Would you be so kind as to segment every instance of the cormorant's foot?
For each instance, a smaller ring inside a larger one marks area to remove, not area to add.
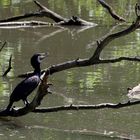
[[[52,94],[52,92],[48,86],[46,89],[46,91],[48,94]]]

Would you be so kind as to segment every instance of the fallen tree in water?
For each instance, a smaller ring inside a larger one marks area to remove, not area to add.
[[[51,66],[45,70],[42,71],[43,77],[43,78],[38,88],[38,90],[34,98],[31,103],[27,106],[22,108],[12,108],[11,110],[7,111],[8,110],[3,110],[0,112],[0,116],[13,116],[15,117],[24,115],[30,112],[38,112],[42,113],[47,112],[52,112],[66,110],[70,110],[97,109],[110,108],[114,109],[118,109],[124,107],[126,107],[138,104],[140,103],[140,101],[135,101],[131,102],[129,101],[125,103],[119,103],[115,104],[111,103],[104,103],[96,105],[72,105],[62,106],[47,108],[43,108],[37,109],[37,108],[41,103],[41,102],[45,95],[47,95],[49,92],[49,87],[48,80],[49,76],[50,76],[55,73],[73,68],[82,67],[93,65],[110,63],[114,63],[119,62],[123,60],[132,61],[140,61],[140,58],[138,57],[122,57],[111,59],[101,59],[100,57],[101,53],[104,49],[109,43],[117,38],[122,37],[131,33],[135,31],[140,27],[140,18],[138,5],[136,5],[135,9],[136,15],[136,19],[130,26],[123,30],[112,34],[110,34],[97,41],[97,47],[93,53],[93,54],[91,57],[83,59],[78,58],[71,61],[69,61]],[[33,74],[32,72],[29,73],[20,75],[20,77],[29,76]]]
[[[12,28],[13,26],[16,27],[30,27],[46,26],[50,26],[50,25],[54,26],[58,25],[65,26],[96,26],[97,24],[87,21],[84,20],[76,16],[72,16],[71,18],[65,18],[58,14],[53,11],[52,11],[40,3],[38,1],[34,0],[34,3],[40,8],[36,12],[26,13],[22,15],[12,17],[0,20],[0,27],[3,28],[8,26],[8,27]],[[116,20],[123,22],[126,21],[125,19],[117,14],[116,13],[110,5],[108,4],[103,0],[98,0],[101,5],[108,10],[110,15]],[[32,17],[44,17],[51,18],[54,22],[55,23],[51,23],[39,21],[23,21],[17,22],[17,20],[26,19]]]

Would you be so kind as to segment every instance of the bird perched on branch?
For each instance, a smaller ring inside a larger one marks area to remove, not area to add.
[[[34,74],[31,76],[25,79],[18,84],[15,88],[10,96],[9,104],[8,105],[6,109],[8,111],[10,110],[14,102],[16,102],[20,100],[24,100],[23,101],[26,106],[29,104],[27,98],[27,96],[29,96],[33,90],[37,87],[40,82],[40,78],[41,74],[40,64],[43,59],[48,56],[48,53],[38,53],[34,54],[31,58],[31,64],[34,69]]]

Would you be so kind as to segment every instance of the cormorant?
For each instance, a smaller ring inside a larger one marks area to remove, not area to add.
[[[41,60],[45,58],[48,54],[46,53],[38,53],[34,54],[31,58],[31,64],[34,69],[34,74],[31,76],[25,79],[18,84],[15,88],[10,96],[9,104],[6,109],[7,110],[9,111],[11,108],[14,102],[16,102],[20,100],[24,100],[23,101],[26,106],[28,105],[27,97],[38,85],[40,81],[41,71],[40,66]]]

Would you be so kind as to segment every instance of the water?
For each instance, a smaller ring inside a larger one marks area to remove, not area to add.
[[[8,102],[9,96],[13,89],[21,79],[14,78],[19,74],[32,70],[29,58],[36,52],[44,52],[49,51],[50,55],[48,59],[43,61],[42,68],[45,68],[51,65],[79,58],[91,57],[96,47],[96,41],[109,32],[115,32],[126,28],[135,19],[134,12],[134,6],[137,0],[121,1],[122,0],[115,1],[107,0],[117,11],[121,15],[129,21],[127,24],[114,27],[116,23],[99,4],[97,1],[87,0],[89,1],[76,0],[67,1],[65,0],[42,0],[41,2],[49,8],[66,17],[70,17],[72,15],[77,15],[84,19],[99,24],[96,27],[85,29],[78,27],[69,27],[65,28],[53,27],[31,28],[11,29],[0,29],[0,40],[4,42],[6,39],[7,45],[0,54],[0,61],[1,67],[0,71],[1,75],[8,65],[8,61],[11,54],[13,55],[12,64],[13,68],[6,78],[0,78],[0,102],[1,108],[4,108]],[[30,139],[41,140],[68,139],[73,140],[77,139],[84,140],[97,140],[120,139],[124,137],[132,139],[140,139],[139,114],[139,105],[116,110],[110,109],[80,111],[67,111],[52,113],[40,114],[30,113],[22,117],[14,118],[9,117],[0,119],[0,139],[4,140],[9,139]],[[53,94],[46,96],[42,102],[42,106],[46,107],[51,106],[74,104],[95,104],[108,102],[113,103],[124,102],[128,100],[126,91],[127,87],[138,85],[140,77],[139,74],[140,66],[138,62],[131,62],[123,61],[119,63],[99,65],[80,68],[76,68],[54,74],[49,79],[54,85],[52,88]],[[139,36],[139,30],[138,30],[126,36],[115,40],[108,45],[104,50],[101,55],[103,59],[115,58],[122,56],[139,56],[140,49],[139,48],[140,41]],[[0,5],[0,17],[3,18],[37,10],[37,8],[31,0],[19,1],[21,0],[9,0],[5,1],[1,0]],[[52,21],[44,17],[45,18],[36,18],[39,20],[48,21]],[[17,106],[23,106],[22,102],[14,104]],[[35,95],[35,91],[30,99]]]

